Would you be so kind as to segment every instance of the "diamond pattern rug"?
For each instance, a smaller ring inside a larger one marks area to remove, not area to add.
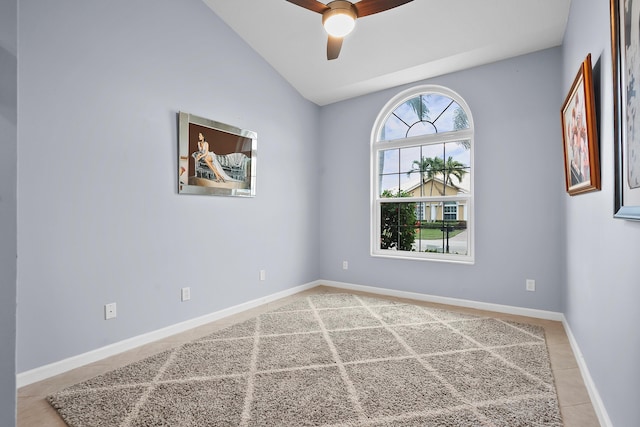
[[[562,426],[555,388],[543,331],[540,327],[352,294],[336,293],[304,296],[283,307],[143,360],[75,385],[47,398],[69,426],[132,426],[261,426],[389,427],[436,426]]]

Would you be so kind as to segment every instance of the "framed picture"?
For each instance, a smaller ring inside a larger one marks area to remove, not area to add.
[[[178,193],[193,194],[250,197],[256,195],[256,177],[257,133],[183,112],[179,112],[178,117],[179,139],[178,186]]]
[[[563,134],[564,161],[565,167],[566,189],[570,196],[600,189],[599,153],[596,126],[595,107],[592,77],[591,55],[589,54],[582,63],[575,79],[561,109],[561,118]]]
[[[610,0],[611,14],[614,110],[615,185],[614,192],[614,217],[625,219],[640,220],[640,73],[640,0]]]

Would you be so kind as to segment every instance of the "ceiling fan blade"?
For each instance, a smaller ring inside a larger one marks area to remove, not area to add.
[[[414,0],[362,0],[353,4],[356,9],[358,17],[361,17],[370,15],[394,8],[413,1]]]
[[[289,2],[297,5],[304,8],[318,13],[322,13],[329,9],[326,5],[316,0],[286,0]]]
[[[330,60],[336,59],[339,55],[342,46],[343,38],[337,37],[329,36],[327,46],[327,59]]]

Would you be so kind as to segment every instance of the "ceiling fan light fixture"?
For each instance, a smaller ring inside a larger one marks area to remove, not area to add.
[[[328,34],[334,37],[343,37],[349,34],[355,27],[355,21],[357,17],[356,13],[353,9],[351,3],[344,1],[336,1],[329,4],[331,9],[323,13],[323,26]],[[341,3],[336,6],[335,3]],[[346,3],[343,7],[342,3]]]
[[[343,42],[343,38],[347,35],[354,29],[356,19],[360,17],[364,17],[391,9],[413,1],[414,0],[360,0],[355,3],[345,0],[333,0],[326,4],[317,0],[285,0],[289,2],[311,11],[322,15],[322,24],[326,31],[329,35],[327,43],[327,60],[332,60],[338,58]]]

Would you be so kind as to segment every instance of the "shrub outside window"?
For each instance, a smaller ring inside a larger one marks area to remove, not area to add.
[[[442,86],[429,85],[412,88],[399,94],[388,102],[376,119],[372,132],[371,151],[371,193],[372,201],[371,224],[371,254],[375,256],[473,263],[473,121],[467,104],[456,92]]]

